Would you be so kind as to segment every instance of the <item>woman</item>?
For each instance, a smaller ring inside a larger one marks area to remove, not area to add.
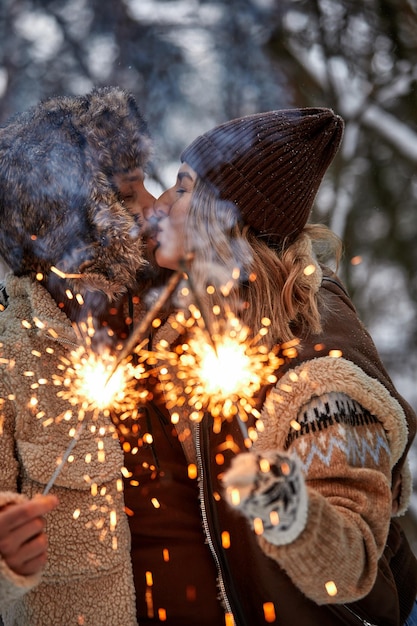
[[[316,249],[339,254],[337,238],[322,227],[306,224],[318,187],[339,146],[343,130],[342,120],[328,109],[297,109],[264,113],[230,121],[202,135],[184,150],[176,184],[161,196],[155,207],[160,219],[154,258],[161,267],[187,270],[192,303],[202,306],[210,329],[212,303],[226,305],[256,334],[266,316],[271,322],[264,340],[268,347],[281,345],[282,366],[277,370],[278,382],[261,391],[257,402],[264,428],[247,451],[237,419],[223,421],[222,428],[213,428],[210,414],[197,423],[190,421],[186,403],[172,408],[173,415],[147,412],[138,439],[141,454],[148,454],[142,472],[132,461],[126,465],[134,474],[126,480],[126,502],[131,511],[131,525],[139,617],[142,624],[157,624],[162,614],[167,624],[248,625],[272,623],[284,626],[354,624],[402,625],[411,611],[417,588],[417,564],[395,518],[406,509],[411,487],[406,455],[415,432],[415,414],[395,390],[338,277],[317,262]],[[187,333],[173,316],[155,333],[154,347],[164,338],[173,349],[186,343]],[[187,468],[198,467],[198,487],[187,474]],[[205,544],[200,525],[201,514],[205,533]],[[239,280],[235,279],[234,268],[239,267]],[[214,284],[214,296],[206,290]],[[197,487],[201,511],[197,510]]]
[[[134,589],[130,555],[130,537],[121,489],[122,451],[109,418],[101,414],[96,422],[82,432],[71,457],[56,480],[49,495],[41,496],[69,442],[78,417],[77,407],[70,418],[71,403],[64,399],[57,382],[79,341],[80,329],[93,319],[98,331],[111,301],[117,303],[121,294],[136,287],[137,274],[146,266],[141,226],[143,213],[155,200],[144,187],[144,169],[150,154],[150,139],[145,122],[132,96],[120,88],[99,88],[84,96],[52,98],[19,115],[0,128],[0,253],[10,269],[0,294],[0,614],[5,626],[103,625],[136,626]]]

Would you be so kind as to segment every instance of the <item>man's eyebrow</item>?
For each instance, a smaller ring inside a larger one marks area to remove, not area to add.
[[[124,176],[124,180],[128,182],[134,182],[138,180],[141,181],[145,178],[145,173],[141,170],[137,170],[134,172],[128,172],[121,174]]]

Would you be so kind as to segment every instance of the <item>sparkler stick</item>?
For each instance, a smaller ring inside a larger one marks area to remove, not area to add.
[[[82,420],[77,427],[76,431],[63,455],[61,461],[55,470],[45,488],[42,495],[47,495],[61,472],[66,462],[77,442],[85,426],[85,420]]]
[[[112,377],[117,368],[124,359],[130,355],[133,350],[143,339],[146,333],[154,320],[156,315],[166,303],[183,277],[183,270],[181,269],[175,272],[171,277],[166,286],[160,294],[154,305],[145,316],[139,325],[131,335],[128,340],[124,345],[122,350],[118,354],[115,359],[109,374],[107,381]]]

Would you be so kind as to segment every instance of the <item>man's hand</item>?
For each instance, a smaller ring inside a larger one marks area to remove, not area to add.
[[[58,499],[52,495],[42,496],[40,495],[31,500],[6,505],[0,509],[0,554],[10,569],[16,573],[24,576],[36,574],[42,570],[46,562],[47,556],[47,539],[45,528],[44,515],[55,508],[58,504]]]

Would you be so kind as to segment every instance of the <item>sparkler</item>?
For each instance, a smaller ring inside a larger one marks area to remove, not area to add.
[[[185,269],[185,259],[181,264],[195,303],[189,306],[189,317],[181,312],[176,315],[174,324],[186,333],[187,340],[172,351],[167,341],[161,340],[154,348],[154,360],[160,363],[159,378],[164,391],[169,411],[185,405],[191,409],[190,420],[199,422],[208,411],[214,418],[214,431],[220,432],[222,420],[232,420],[236,416],[246,442],[256,436],[255,430],[245,428],[250,414],[255,418],[257,427],[261,429],[260,414],[256,407],[255,396],[262,386],[275,383],[277,379],[275,372],[283,361],[277,354],[279,348],[270,350],[260,341],[268,332],[270,320],[264,317],[261,327],[256,335],[228,309],[217,304],[212,309],[213,315],[208,316],[190,275]],[[224,300],[230,291],[231,284],[219,288]],[[237,268],[232,274],[235,281],[240,274]],[[215,287],[208,287],[208,293],[215,293]],[[171,419],[178,420],[178,414],[174,411]]]
[[[96,355],[91,349],[90,332],[86,331],[86,343],[63,359],[52,382],[61,389],[56,393],[73,407],[55,420],[70,419],[77,414],[78,425],[72,431],[72,438],[45,490],[49,491],[69,457],[84,429],[86,414],[95,422],[100,414],[109,415],[114,408],[122,420],[126,417],[137,417],[139,400],[146,399],[147,392],[138,390],[137,381],[148,376],[144,363],[158,367],[158,373],[167,401],[167,408],[171,410],[184,405],[189,407],[191,421],[200,421],[207,411],[214,417],[214,429],[220,431],[222,420],[230,420],[237,416],[245,439],[255,437],[253,428],[249,436],[245,424],[251,414],[259,422],[260,415],[256,408],[255,395],[263,385],[276,383],[275,373],[282,361],[274,350],[270,350],[260,342],[268,332],[270,321],[265,318],[256,336],[252,336],[248,327],[228,310],[221,315],[220,307],[213,307],[214,321],[212,329],[200,301],[196,300],[198,306],[190,305],[188,318],[182,313],[176,314],[175,322],[187,332],[187,342],[172,350],[166,341],[162,340],[151,350],[143,350],[149,328],[155,324],[156,316],[171,296],[183,278],[187,279],[193,295],[197,298],[194,287],[182,264],[180,269],[174,273],[152,307],[118,353]],[[133,354],[138,355],[138,365],[133,365]]]
[[[147,394],[136,389],[136,381],[144,375],[145,371],[142,362],[135,365],[128,361],[120,367],[109,378],[109,371],[112,371],[115,358],[111,353],[95,354],[86,345],[82,345],[77,349],[72,351],[68,357],[62,357],[57,369],[62,372],[52,376],[53,384],[58,387],[57,396],[66,400],[73,409],[66,411],[55,418],[55,422],[69,420],[76,414],[78,423],[76,427],[71,429],[70,433],[72,437],[58,465],[45,488],[44,494],[49,492],[63,468],[86,426],[86,415],[90,416],[92,425],[98,420],[100,413],[109,416],[111,407],[115,409],[121,414],[121,419],[128,413],[134,415],[137,411],[138,401]],[[110,421],[107,430],[113,427]]]
[[[85,421],[79,422],[79,424],[70,443],[65,451],[61,461],[58,465],[44,489],[43,495],[47,495],[55,482],[58,476],[62,470],[70,455],[78,440],[85,425]]]
[[[262,327],[256,335],[251,337],[250,329],[229,311],[221,316],[217,312],[217,319],[211,332],[211,342],[207,342],[207,330],[202,323],[199,309],[190,307],[191,317],[187,318],[180,312],[174,320],[187,331],[187,342],[182,344],[171,350],[167,342],[162,339],[155,347],[155,358],[161,362],[159,375],[165,394],[168,409],[184,406],[191,407],[190,419],[199,422],[207,411],[214,417],[214,429],[220,431],[222,420],[230,420],[236,415],[239,419],[239,424],[242,429],[242,422],[247,422],[250,414],[258,420],[260,415],[255,406],[255,394],[264,384],[273,384],[277,380],[275,372],[283,361],[276,353],[260,343],[261,338],[268,332],[269,320],[264,319]]]
[[[63,373],[53,375],[53,383],[60,388],[56,395],[67,401],[74,409],[78,416],[78,427],[72,430],[72,438],[63,455],[55,471],[44,490],[44,494],[48,493],[62,470],[85,427],[86,414],[92,415],[92,422],[97,420],[100,413],[110,415],[110,408],[116,410],[121,421],[129,415],[133,420],[137,415],[137,404],[147,397],[147,390],[137,390],[137,381],[146,377],[146,371],[143,364],[148,354],[145,350],[137,365],[133,365],[132,360],[133,347],[138,355],[146,342],[144,338],[156,316],[172,294],[183,276],[183,271],[178,271],[172,276],[154,304],[124,346],[116,355],[106,352],[98,355],[91,350],[91,336],[94,332],[91,325],[85,329],[84,344],[71,352],[68,358],[63,357],[57,369]],[[68,420],[73,416],[73,411],[69,410],[57,417],[55,421]]]

